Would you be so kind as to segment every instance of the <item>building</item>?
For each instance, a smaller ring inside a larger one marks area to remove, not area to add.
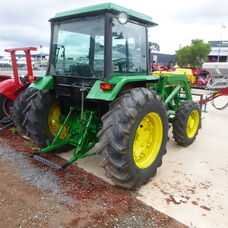
[[[208,61],[211,62],[228,62],[228,40],[225,40],[221,41],[211,41],[207,42],[210,43],[212,49],[208,56]]]
[[[41,67],[47,67],[49,55],[45,53],[31,53],[31,58],[34,69],[37,68],[37,69]],[[5,53],[2,55],[0,55],[0,67],[11,67],[12,65],[11,55],[9,53]],[[17,65],[19,67],[25,67],[26,65],[26,57],[25,53],[21,51],[22,52],[16,53]]]

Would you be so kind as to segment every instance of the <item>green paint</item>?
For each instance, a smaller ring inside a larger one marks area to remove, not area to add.
[[[159,95],[162,97],[162,100],[165,104],[167,108],[168,114],[172,113],[173,114],[178,109],[180,105],[183,100],[192,100],[192,97],[190,87],[186,75],[182,74],[184,75],[160,75],[160,82],[150,83],[149,88],[153,90]],[[184,94],[181,92],[185,92]]]
[[[180,83],[179,85],[175,87],[169,95],[165,100],[165,104],[169,103],[172,99],[174,99],[175,96],[179,93],[181,88],[182,88],[182,86]]]
[[[30,85],[30,87],[35,88],[39,90],[50,90],[54,89],[54,85],[53,78],[52,76],[46,76],[44,77],[43,77],[39,79],[35,82]]]
[[[186,75],[169,75],[171,76],[163,75],[158,76],[148,75],[143,75],[125,76],[121,75],[123,76],[114,76],[112,77],[107,81],[106,82],[98,80],[93,86],[86,98],[88,99],[92,99],[110,101],[114,100],[121,90],[125,84],[129,83],[138,82],[149,82],[149,84],[152,88],[154,90],[163,98],[163,102],[165,102],[165,100],[172,91],[173,86],[173,90],[178,84],[181,84],[181,88],[185,89],[186,95],[186,99],[190,100],[192,99],[189,84]],[[110,91],[107,91],[100,89],[100,83],[103,83],[110,83],[114,84],[114,88]]]
[[[181,75],[162,75],[161,73],[160,77],[160,81],[155,83],[151,83],[150,86],[151,86],[150,88],[154,90],[161,96],[162,96],[164,103],[167,96],[166,95],[170,94],[174,88],[180,84],[181,84],[182,87],[186,94],[186,99],[190,100],[192,99],[191,92],[190,88],[189,83],[185,74]]]
[[[84,154],[91,149],[98,141],[96,135],[100,128],[100,125],[94,111],[90,111],[86,110],[83,114],[82,120],[81,118],[79,110],[77,107],[70,107],[70,110],[62,125],[54,139],[51,143],[47,143],[47,147],[41,150],[38,154],[43,154],[51,151],[62,146],[69,144],[76,148],[73,151],[73,155],[66,163],[66,165],[72,164],[75,160],[89,156],[95,155],[97,153]],[[68,131],[68,137],[64,139],[59,139],[60,136],[65,126],[67,127]]]
[[[94,99],[101,100],[110,101],[114,100],[121,90],[125,84],[135,82],[144,82],[157,80],[161,77],[160,76],[146,75],[136,75],[132,76],[120,75],[114,75],[116,76],[112,76],[108,81],[99,81],[101,80],[96,81],[92,88],[88,94],[86,98],[89,99]],[[100,89],[100,83],[103,83],[111,83],[115,85],[113,89],[111,91],[107,91]]]
[[[128,15],[133,17],[137,19],[144,20],[146,24],[151,25],[156,25],[156,23],[154,23],[152,17],[146,15],[120,6],[112,3],[102,3],[104,4],[99,4],[81,8],[71,10],[57,13],[54,17],[50,19],[53,20],[57,18],[72,16],[75,16],[80,14],[84,14],[92,12],[106,11],[117,12],[115,13],[122,12],[126,12]]]
[[[165,84],[167,85],[171,85],[178,86],[179,83],[185,92],[186,97],[184,98],[187,100],[192,100],[191,90],[190,87],[189,82],[185,74],[181,74],[183,75],[175,75],[167,76],[163,76],[164,80],[163,78]]]

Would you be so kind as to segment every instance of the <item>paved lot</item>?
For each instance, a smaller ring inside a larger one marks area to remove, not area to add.
[[[176,145],[172,137],[172,133],[170,129],[170,139],[167,148],[167,153],[164,157],[162,166],[158,171],[157,175],[147,184],[138,190],[138,199],[149,205],[170,216],[191,227],[198,227],[202,228],[215,227],[226,228],[228,223],[228,194],[227,196],[228,184],[227,178],[228,172],[228,109],[221,111],[216,110],[210,103],[207,108],[208,112],[203,114],[202,130],[200,130],[196,140],[191,146],[184,148]],[[95,156],[86,158],[78,161],[77,164],[82,168],[109,182],[109,180],[105,177],[104,172],[99,166],[99,158]],[[216,99],[216,103],[221,105],[228,101],[228,97],[221,97]],[[70,154],[64,154],[63,157],[68,158]],[[198,89],[192,92],[199,92]],[[177,203],[179,199],[181,202]]]
[[[196,142],[187,148],[176,146],[172,138],[168,144],[168,152],[163,161],[163,165],[158,174],[151,182],[139,190],[140,195],[138,198],[147,204],[163,212],[192,227],[198,227],[202,228],[215,227],[225,228],[228,224],[228,196],[227,194],[228,188],[228,110],[220,111],[214,109],[209,103],[208,112],[203,114],[203,126],[198,135]],[[183,196],[187,199],[187,203],[174,204],[170,199],[171,195]],[[221,104],[228,101],[228,97],[223,97],[215,102]]]

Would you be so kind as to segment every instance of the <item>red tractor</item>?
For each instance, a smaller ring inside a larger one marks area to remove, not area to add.
[[[10,122],[11,108],[12,107],[14,102],[17,98],[19,94],[27,88],[35,79],[33,72],[31,57],[31,51],[35,51],[38,49],[34,47],[25,47],[23,48],[22,48],[5,49],[5,51],[10,53],[11,57],[13,73],[14,76],[4,75],[0,75],[0,122],[2,123],[6,123]],[[16,57],[16,51],[24,51],[26,57],[27,73],[26,77],[22,78],[19,77],[19,76]]]

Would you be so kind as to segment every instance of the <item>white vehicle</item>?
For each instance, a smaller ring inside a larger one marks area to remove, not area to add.
[[[24,57],[22,57],[18,59],[17,62],[17,66],[20,67],[26,67],[26,58]],[[36,64],[34,59],[32,58],[31,57],[32,65],[32,66],[36,68],[37,64]]]
[[[226,75],[227,77],[228,73],[228,62],[207,62],[205,63],[204,63],[202,67],[212,74],[221,75]]]
[[[215,89],[227,88],[228,86],[228,62],[208,62],[210,63],[205,63],[203,64],[203,68],[210,72],[212,76],[208,82],[207,87],[210,89]]]
[[[2,57],[4,58],[0,59],[0,66],[4,67],[8,67],[12,66],[11,59],[10,57]]]
[[[19,67],[23,67],[26,66],[26,58],[24,57],[22,57],[17,60],[17,64]]]

